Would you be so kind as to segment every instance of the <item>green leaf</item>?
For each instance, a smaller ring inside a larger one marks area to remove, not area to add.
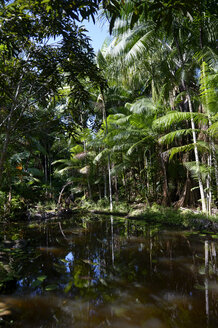
[[[73,281],[69,281],[69,283],[65,286],[64,291],[66,293],[67,293],[71,290],[73,283]]]
[[[42,275],[42,276],[37,277],[37,281],[38,280],[42,282],[48,277],[46,275]]]
[[[214,235],[212,235],[213,238],[218,239],[218,234]]]
[[[40,286],[42,283],[42,281],[41,281],[37,279],[37,280],[34,281],[31,285],[31,287],[35,288],[36,287]]]
[[[56,284],[50,284],[52,285],[47,285],[45,289],[47,291],[52,291],[57,289],[58,287],[58,285]]]
[[[96,266],[99,264],[94,262],[93,262],[87,259],[88,260],[83,260],[83,262],[92,266],[92,265]]]

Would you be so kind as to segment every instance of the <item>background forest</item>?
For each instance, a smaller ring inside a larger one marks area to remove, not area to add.
[[[119,202],[140,202],[148,204],[157,203],[167,206],[199,208],[210,214],[217,206],[218,182],[217,147],[218,131],[218,74],[217,33],[218,29],[217,2],[212,0],[155,1],[151,0],[119,1],[78,0],[74,1],[42,0],[1,1],[0,8],[0,211],[3,216],[17,215],[40,203],[57,204],[62,189],[62,199],[67,199],[71,193],[76,202],[86,204],[94,202],[111,208]],[[110,22],[111,43],[104,43],[100,52],[95,56],[85,29],[80,24],[87,19],[95,19],[96,15]]]

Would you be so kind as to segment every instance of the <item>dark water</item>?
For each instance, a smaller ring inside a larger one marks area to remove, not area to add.
[[[96,217],[91,219],[82,218],[44,224],[40,224],[2,226],[0,248],[0,276],[1,284],[0,307],[0,326],[21,328],[65,328],[100,327],[133,328],[137,327],[150,328],[185,328],[218,327],[218,272],[216,255],[218,251],[218,243],[215,235],[168,231],[156,226],[149,226],[141,221],[130,221],[125,219]]]

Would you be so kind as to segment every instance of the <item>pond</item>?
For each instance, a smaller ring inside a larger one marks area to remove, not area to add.
[[[135,221],[122,218],[96,216],[92,218],[74,218],[62,221],[52,221],[45,223],[26,223],[2,224],[0,239],[0,278],[1,282],[0,307],[0,327],[33,328],[76,328],[99,327],[134,328],[138,327],[149,328],[185,328],[218,327],[218,272],[216,255],[218,251],[217,235],[206,233],[201,235],[195,232],[167,230],[159,226],[149,225],[142,221]]]

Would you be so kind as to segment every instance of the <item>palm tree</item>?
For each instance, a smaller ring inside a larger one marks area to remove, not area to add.
[[[175,93],[181,94],[179,108],[183,111],[189,110],[191,119],[191,130],[193,141],[196,166],[198,167],[198,180],[203,211],[206,211],[206,207],[205,196],[202,178],[200,171],[200,162],[194,118],[191,117],[194,110],[192,98],[193,89],[192,85],[196,87],[195,93],[199,91],[196,78],[190,76],[196,76],[196,70],[199,66],[193,58],[194,54],[200,45],[195,42],[198,31],[198,26],[193,26],[191,30],[188,25],[188,19],[184,20],[178,13],[175,17],[170,17],[170,25],[166,35],[166,17],[161,17],[162,23],[158,30],[156,22],[154,20],[153,12],[146,20],[138,17],[133,24],[133,15],[131,15],[130,7],[134,4],[129,0],[127,8],[124,5],[122,13],[123,17],[127,17],[127,22],[125,26],[122,20],[118,28],[114,27],[115,31],[118,35],[114,43],[114,53],[121,55],[130,67],[134,67],[135,71],[137,72],[136,68],[142,67],[142,63],[146,62],[147,75],[150,74],[150,77],[153,99],[161,101],[162,104],[170,104],[171,108],[175,109]],[[154,58],[151,43],[152,38],[154,35],[153,30],[156,26],[156,36],[153,42],[153,46],[159,56],[155,63],[153,67]],[[176,10],[180,7],[171,8],[166,6],[167,10]],[[162,81],[163,88],[157,87]],[[212,44],[214,38],[210,38]],[[165,61],[159,59],[164,57]],[[128,66],[129,72],[132,71]],[[133,28],[128,30],[129,26]],[[158,41],[161,46],[158,47]],[[207,32],[205,27],[204,33]],[[165,52],[166,56],[162,56]],[[159,49],[159,54],[156,50]],[[160,2],[160,9],[162,5]]]

